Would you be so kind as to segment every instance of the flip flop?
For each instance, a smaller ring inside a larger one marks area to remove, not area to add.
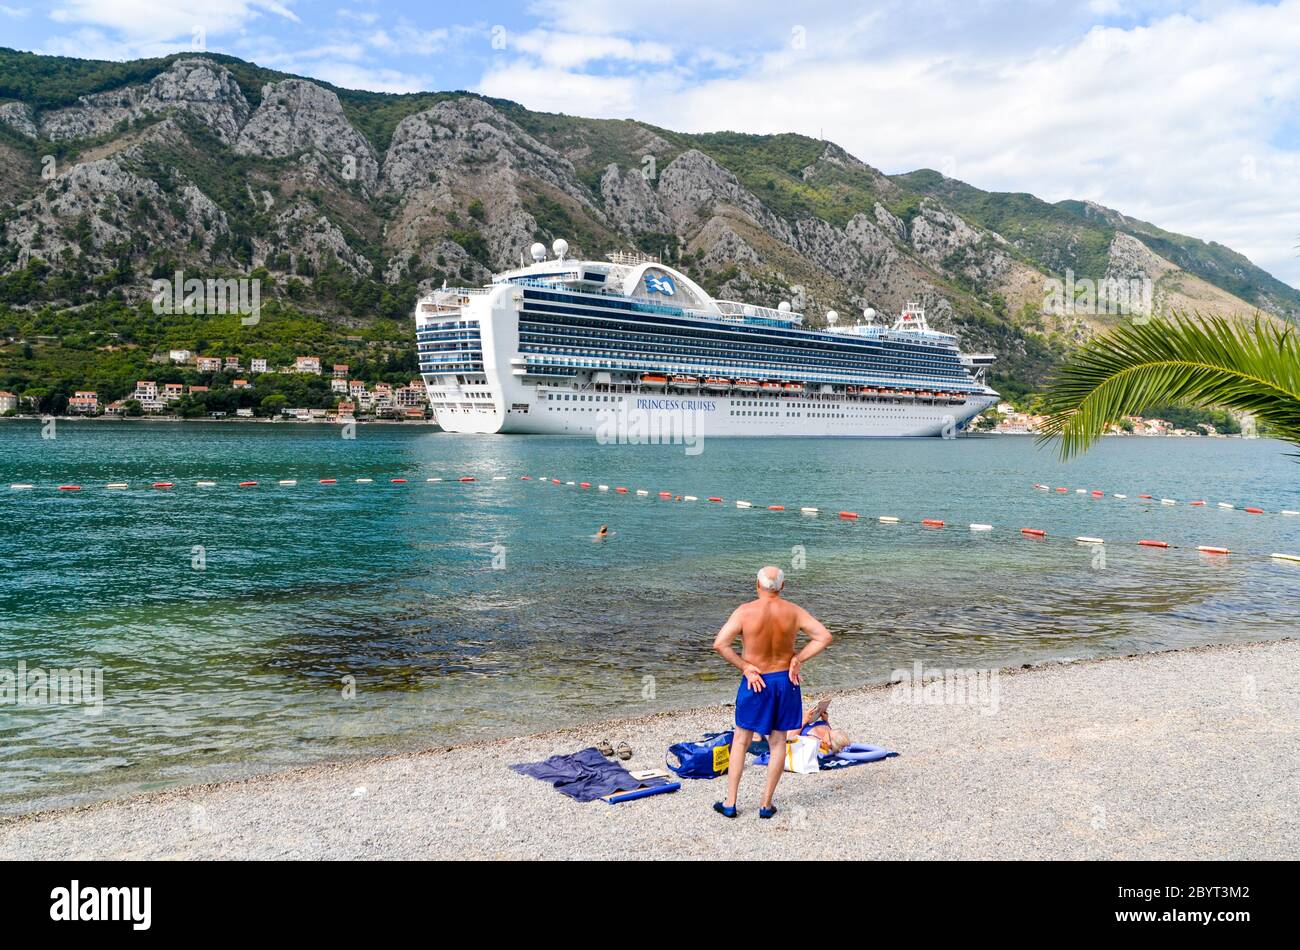
[[[770,819],[777,813],[777,809],[775,805],[771,806],[773,807],[767,808],[760,807],[759,814],[760,819]]]
[[[598,752],[604,756],[611,757],[615,755],[615,749],[608,740],[602,740],[596,747]]]
[[[717,812],[725,817],[735,819],[738,813],[735,806],[726,806],[720,801],[713,804],[713,809]]]
[[[615,748],[612,754],[616,754],[618,758],[624,761],[630,760],[633,756],[633,749],[628,743],[621,741]]]

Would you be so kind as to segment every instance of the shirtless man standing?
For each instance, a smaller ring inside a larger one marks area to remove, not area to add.
[[[759,816],[767,820],[777,813],[771,801],[784,768],[787,730],[799,730],[803,722],[800,669],[804,662],[826,649],[833,640],[829,630],[804,609],[780,597],[785,578],[779,567],[767,566],[758,571],[756,587],[757,598],[736,608],[713,642],[713,649],[744,674],[736,698],[736,727],[729,761],[727,798],[713,806],[717,812],[734,819],[739,785],[749,745],[755,733],[768,736],[770,756]],[[810,640],[797,655],[794,640],[801,629]],[[732,646],[737,635],[741,636],[743,655],[738,655]]]

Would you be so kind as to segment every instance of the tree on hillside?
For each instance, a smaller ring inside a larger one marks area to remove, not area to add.
[[[1176,314],[1139,323],[1128,323],[1099,335],[1080,348],[1057,370],[1043,403],[1048,416],[1041,441],[1058,440],[1063,460],[1081,454],[1103,433],[1108,424],[1160,404],[1171,403],[1206,408],[1224,408],[1251,414],[1280,438],[1300,446],[1300,343],[1295,328],[1256,317],[1253,321]]]

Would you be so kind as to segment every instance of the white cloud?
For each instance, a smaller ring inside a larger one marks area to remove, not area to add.
[[[208,36],[227,34],[246,27],[267,13],[297,23],[299,18],[287,5],[276,0],[59,0],[48,16],[57,23],[115,30],[125,48],[141,48],[164,41],[191,37],[197,30]]]
[[[1069,39],[1031,50],[1008,50],[988,41],[979,52],[898,43],[905,20],[859,20],[828,33],[825,23],[810,23],[802,50],[782,40],[729,75],[690,75],[688,42],[682,44],[675,62],[650,64],[633,75],[608,76],[564,66],[564,56],[540,65],[534,56],[504,58],[486,71],[480,90],[549,111],[641,119],[685,132],[724,129],[765,133],[792,131],[829,138],[889,173],[932,167],[983,188],[1032,192],[1048,200],[1091,199],[1175,231],[1227,244],[1285,280],[1300,284],[1300,265],[1294,247],[1300,239],[1300,151],[1273,143],[1300,112],[1300,0],[1283,0],[1275,5],[1214,8],[1203,16],[1163,15],[1142,26],[1077,28]],[[622,29],[638,12],[612,0],[593,0],[591,21]],[[863,54],[862,43],[891,35],[894,44]],[[555,0],[547,8],[564,26],[568,5]],[[662,19],[670,23],[684,5],[669,3]],[[723,45],[702,32],[691,38],[706,47]]]
[[[5,5],[0,5],[0,14],[15,19],[24,19],[30,14],[30,8],[16,8]]]
[[[549,67],[572,69],[600,61],[617,61],[626,63],[667,65],[673,61],[673,49],[666,44],[646,41],[633,41],[616,36],[536,30],[508,36],[507,41],[509,48],[530,55]]]

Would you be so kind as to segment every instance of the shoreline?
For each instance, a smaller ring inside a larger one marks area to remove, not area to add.
[[[723,794],[723,780],[684,781],[681,791],[617,806],[577,803],[505,766],[583,748],[604,739],[628,741],[636,751],[629,768],[661,767],[667,745],[728,726],[732,712],[726,705],[667,711],[526,735],[334,762],[0,818],[0,858],[428,858],[454,854],[469,858],[726,857],[785,858],[1293,858],[1300,843],[1300,820],[1293,807],[1300,785],[1300,702],[1292,686],[1300,673],[1300,640],[1291,639],[1042,664],[997,671],[997,708],[901,702],[888,682],[832,692],[831,720],[853,738],[898,750],[898,758],[840,771],[784,776],[777,795],[778,819],[759,823],[754,814],[762,768],[747,767],[741,793],[742,818],[728,823],[708,807]]]

